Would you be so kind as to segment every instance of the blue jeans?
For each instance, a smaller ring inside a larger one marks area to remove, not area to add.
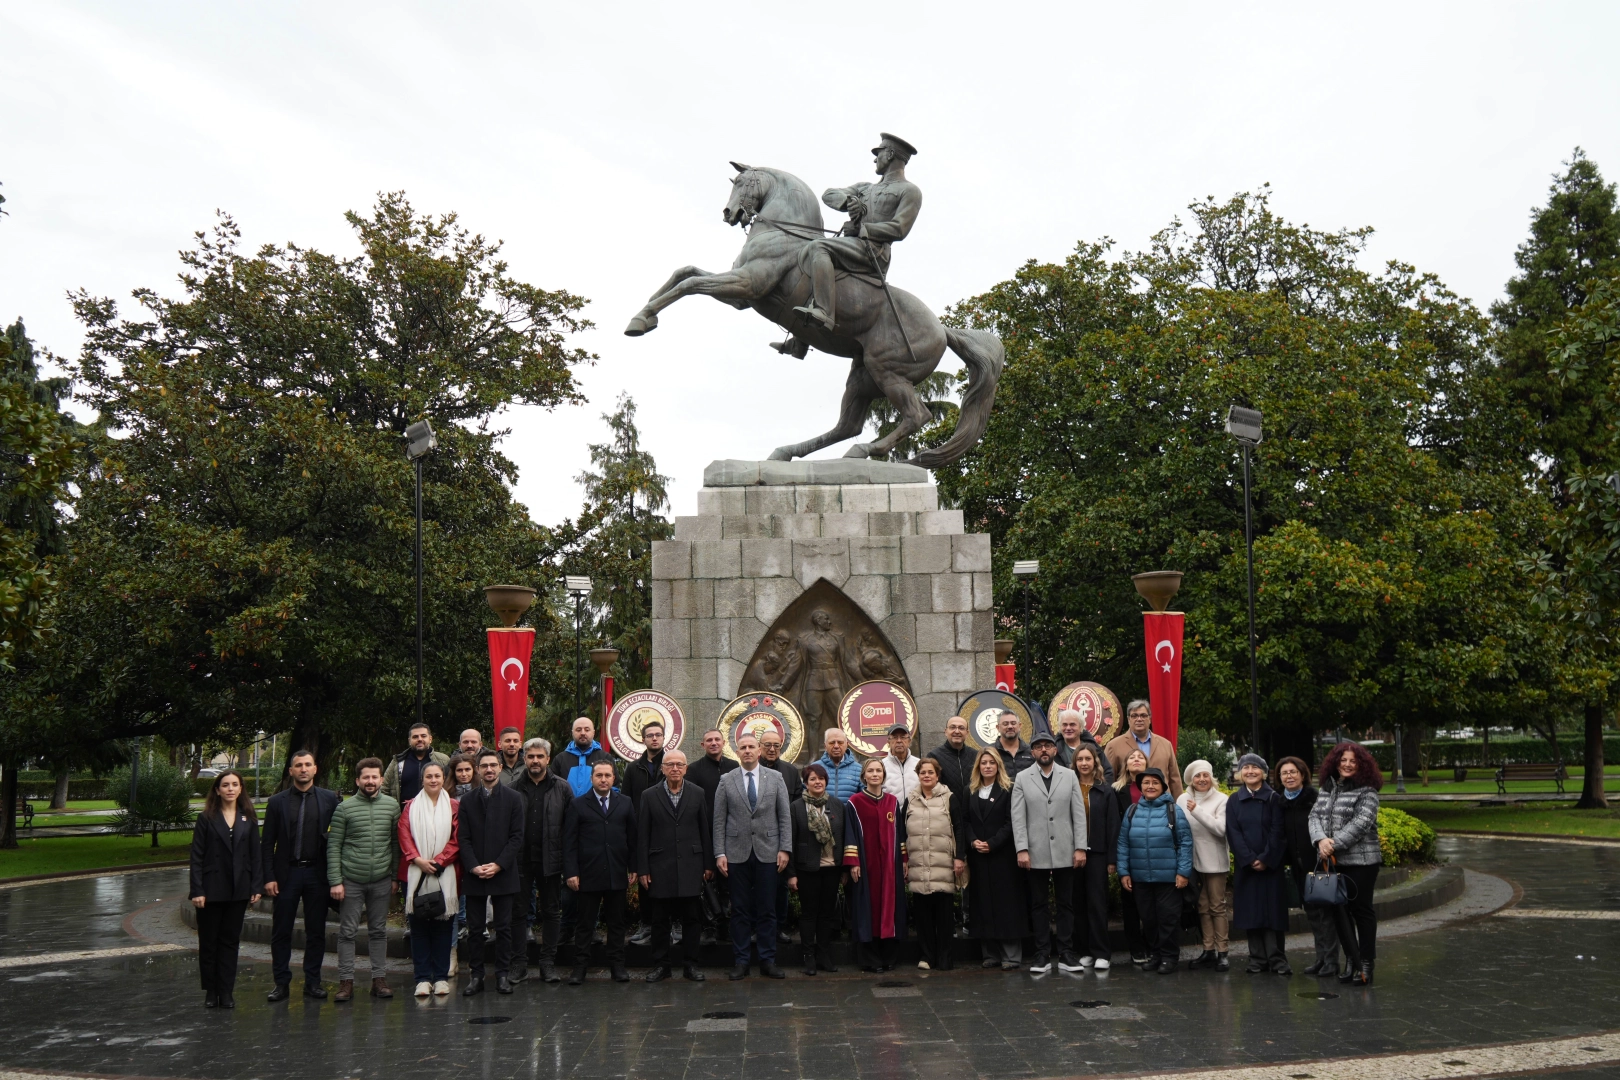
[[[778,874],[775,861],[763,862],[751,854],[745,863],[729,865],[732,905],[730,925],[735,965],[746,966],[751,961],[750,936],[754,937],[761,965],[774,964],[776,951],[776,894]]]
[[[411,931],[411,949],[416,982],[430,982],[447,981],[451,953],[456,933],[454,919],[427,919],[413,914],[410,919]]]

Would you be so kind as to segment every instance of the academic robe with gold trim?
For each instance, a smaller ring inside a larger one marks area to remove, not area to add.
[[[887,792],[875,800],[863,789],[846,801],[844,866],[860,868],[860,880],[850,885],[854,940],[863,942],[904,937],[906,932],[905,875],[905,822],[897,798]]]

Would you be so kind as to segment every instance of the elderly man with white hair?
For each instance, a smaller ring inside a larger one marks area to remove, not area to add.
[[[713,856],[710,817],[704,791],[684,781],[688,765],[685,754],[679,749],[665,750],[662,760],[663,782],[644,792],[637,818],[636,870],[646,917],[651,921],[654,969],[646,976],[649,983],[671,978],[671,920],[678,918],[682,927],[681,940],[684,978],[695,982],[705,980],[698,969],[702,916],[700,896],[704,882],[713,877]]]
[[[814,762],[821,765],[828,772],[828,795],[843,802],[861,789],[861,765],[855,754],[850,751],[847,735],[840,727],[828,727],[824,733],[825,753]]]

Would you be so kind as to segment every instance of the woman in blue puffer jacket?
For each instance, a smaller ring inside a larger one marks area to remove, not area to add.
[[[1170,974],[1177,970],[1183,893],[1193,873],[1193,836],[1185,815],[1169,795],[1162,770],[1149,767],[1137,778],[1142,798],[1125,812],[1117,840],[1116,863],[1122,889],[1135,900],[1149,949],[1150,962],[1157,955],[1157,973]]]

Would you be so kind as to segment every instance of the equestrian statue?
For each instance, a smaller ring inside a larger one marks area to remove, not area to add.
[[[954,462],[975,445],[985,430],[1004,361],[1003,343],[990,332],[945,327],[920,299],[887,281],[892,245],[907,237],[921,208],[922,193],[904,174],[915,149],[904,140],[885,132],[872,152],[879,181],[826,190],[821,201],[849,218],[839,231],[826,230],[816,197],[802,180],[782,170],[731,163],[737,172],[722,220],[744,228],[748,236],[730,272],[712,274],[691,265],[677,270],[630,321],[625,334],[638,337],[657,327],[657,313],[687,295],[710,295],[739,309],[752,308],[787,331],[789,339],[772,347],[802,359],[810,348],[852,359],[836,426],[824,434],[774,450],[770,460],[792,460],[861,434],[872,402],[883,396],[897,411],[900,423],[882,438],[853,444],[844,455],[851,458],[885,457],[896,444],[920,430],[932,417],[915,387],[935,370],[948,346],[964,362],[969,376],[954,434],[942,445],[920,452],[911,463],[930,468]]]

